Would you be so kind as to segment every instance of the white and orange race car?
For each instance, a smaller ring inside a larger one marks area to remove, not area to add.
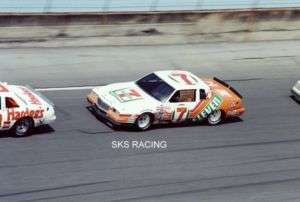
[[[31,129],[38,126],[48,124],[52,122],[56,119],[53,103],[41,94],[37,92],[29,87],[13,85],[9,85],[6,83],[0,83],[0,131],[7,130],[12,130],[13,134],[17,136],[23,136],[28,135]]]
[[[216,78],[200,78],[189,72],[178,70],[172,70],[168,71],[157,71],[146,76],[136,81],[112,84],[95,88],[87,95],[87,99],[91,104],[92,109],[99,115],[112,123],[116,125],[127,124],[135,124],[139,129],[144,130],[148,129],[152,124],[173,122],[178,123],[186,121],[194,121],[192,122],[207,120],[209,124],[214,125],[219,123],[227,117],[240,116],[245,110],[242,100],[242,96],[233,88],[224,82]]]

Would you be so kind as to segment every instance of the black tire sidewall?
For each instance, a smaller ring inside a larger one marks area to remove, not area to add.
[[[30,132],[32,128],[33,122],[30,118],[24,118],[19,120],[15,123],[15,124],[13,128],[14,136],[17,137],[24,137],[28,135],[29,135]],[[17,129],[18,123],[19,125],[21,121],[22,121],[25,120],[29,121],[29,126],[26,132],[21,134],[19,133],[18,135]]]

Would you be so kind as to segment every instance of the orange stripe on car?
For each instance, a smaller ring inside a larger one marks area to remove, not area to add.
[[[107,112],[107,116],[113,120],[114,121],[121,123],[128,123],[129,117],[132,115],[130,114],[119,114],[115,112],[111,111],[113,110],[108,110]]]
[[[204,108],[211,100],[211,98],[209,99],[203,100],[198,103],[195,107],[195,108],[190,111],[190,113],[189,117],[192,118],[196,118],[197,116]]]

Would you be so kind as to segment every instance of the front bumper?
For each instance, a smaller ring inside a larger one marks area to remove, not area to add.
[[[110,122],[115,125],[125,125],[123,124],[129,125],[133,123],[135,122],[129,118],[132,116],[128,114],[120,114],[112,110],[111,108],[107,110],[107,111],[98,107],[96,103],[98,98],[92,93],[87,96],[87,100],[91,105],[90,107],[96,115]]]
[[[122,123],[118,122],[115,120],[109,117],[106,112],[100,109],[94,104],[90,103],[92,104],[90,107],[96,115],[103,119],[104,119],[115,125],[122,125]]]

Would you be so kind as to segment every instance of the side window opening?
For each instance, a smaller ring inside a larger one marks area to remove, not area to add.
[[[207,94],[205,90],[204,89],[200,89],[199,93],[200,95],[200,100],[203,100],[207,98]]]
[[[196,99],[196,90],[180,90],[178,91],[174,94],[170,100],[171,103],[184,102],[194,102]]]
[[[18,108],[19,106],[14,99],[10,97],[6,97],[5,100],[6,108]]]

